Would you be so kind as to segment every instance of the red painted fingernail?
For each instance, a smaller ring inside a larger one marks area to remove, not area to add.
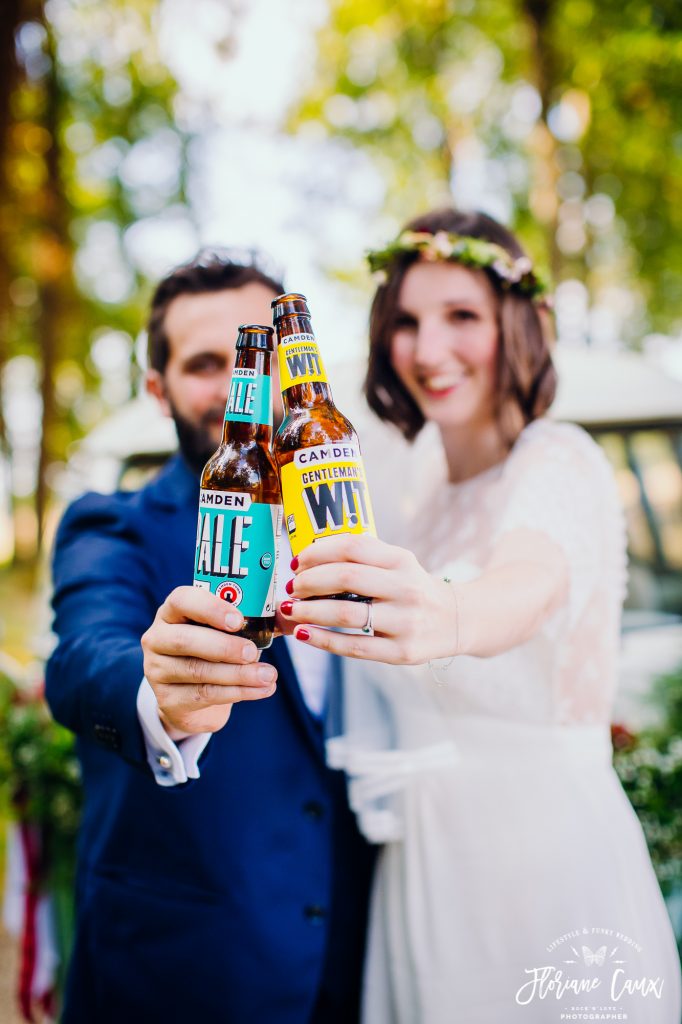
[[[293,593],[294,581],[295,580],[291,579],[286,583],[285,589],[287,593],[287,594],[291,595]]]
[[[310,638],[310,634],[308,630],[302,627],[295,631],[295,638],[302,641],[308,641]]]
[[[291,560],[290,567],[292,571],[296,571],[299,565],[299,561],[297,556],[293,556],[295,557]]]
[[[292,614],[293,606],[293,601],[286,600],[281,602],[280,608],[283,614],[288,616]]]

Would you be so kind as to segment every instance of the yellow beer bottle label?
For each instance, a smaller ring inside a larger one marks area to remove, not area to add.
[[[293,460],[281,469],[281,480],[285,522],[293,555],[297,554],[311,542],[322,537],[348,533],[368,533],[376,537],[375,526],[361,454],[357,443],[341,441],[296,450]]]
[[[278,347],[278,358],[280,378],[280,384],[282,391],[290,387],[306,383],[317,382],[327,383],[327,376],[321,358],[315,336],[309,333],[301,333],[282,337]]]

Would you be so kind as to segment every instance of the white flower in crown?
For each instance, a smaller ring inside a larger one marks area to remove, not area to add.
[[[523,256],[516,259],[512,265],[509,278],[511,282],[516,283],[520,282],[524,276],[528,274],[532,269],[532,263],[528,257]]]
[[[386,284],[388,280],[388,272],[384,269],[378,269],[372,273],[372,279],[378,287],[382,286]]]
[[[501,259],[497,259],[491,264],[491,268],[501,279],[510,281],[518,280],[512,276],[512,271],[508,264],[507,264]]]
[[[447,232],[443,231],[437,231],[432,239],[432,248],[437,256],[447,259],[453,254],[453,243]]]

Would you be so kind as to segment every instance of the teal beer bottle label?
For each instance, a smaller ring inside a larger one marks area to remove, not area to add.
[[[235,367],[233,371],[228,399],[225,411],[225,419],[230,421],[270,425],[272,420],[271,376],[260,374],[254,369],[246,367]]]
[[[201,489],[199,507],[194,573],[194,586],[209,589],[213,593],[236,606],[247,618],[272,617],[275,613],[275,579],[277,544],[281,529],[282,505],[254,502],[249,494],[241,492]]]

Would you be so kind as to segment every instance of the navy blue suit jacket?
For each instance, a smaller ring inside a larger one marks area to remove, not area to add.
[[[63,1022],[69,1024],[170,1024],[174,1021],[231,1024],[303,1024],[315,1020],[353,1022],[356,1012],[372,856],[347,808],[343,777],[324,766],[322,729],[304,705],[284,643],[278,639],[263,657],[278,667],[278,688],[273,698],[236,705],[225,728],[212,738],[201,761],[201,779],[174,788],[159,787],[147,763],[145,746],[136,711],[136,696],[144,672],[140,638],[170,590],[192,580],[199,483],[178,455],[141,492],[83,496],[66,511],[57,536],[54,563],[55,628],[59,643],[47,666],[47,697],[55,717],[77,734],[84,779],[85,803],[79,846],[78,925]]]

